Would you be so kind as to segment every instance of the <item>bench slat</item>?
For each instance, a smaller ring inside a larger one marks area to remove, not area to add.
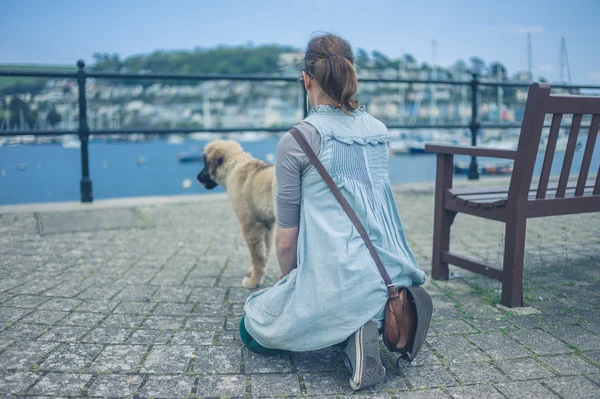
[[[446,194],[449,201],[454,201],[458,204],[472,208],[479,208],[486,209],[497,208],[505,206],[507,202],[508,191],[460,195],[455,195],[449,189]],[[553,200],[557,198],[572,198],[578,196],[593,196],[593,187],[594,181],[588,179],[585,184],[582,194],[576,194],[576,182],[570,182],[562,197],[557,197],[557,184],[554,182],[547,191],[544,199],[549,200]],[[532,201],[538,199],[535,189],[533,187],[528,194],[528,201]]]
[[[452,188],[450,191],[453,196],[457,196],[474,195],[480,194],[499,193],[504,193],[508,192],[509,186],[480,186],[478,187]]]
[[[451,145],[433,144],[425,144],[425,152],[432,152],[440,154],[467,155],[470,156],[478,156],[508,159],[515,159],[516,155],[516,150],[502,150],[494,148],[479,147],[473,146]]]
[[[480,194],[476,195],[464,196],[457,197],[457,199],[460,199],[466,201],[475,201],[482,202],[489,201],[493,202],[496,199],[506,199],[507,197],[507,193],[491,193],[487,194]]]
[[[508,198],[495,197],[491,198],[478,198],[456,201],[463,206],[467,206],[473,208],[480,208],[484,209],[499,208],[505,206]],[[557,199],[568,199],[593,196],[593,188],[589,188],[584,190],[583,196],[576,196],[575,189],[568,189],[563,197],[556,197],[554,192],[549,192],[544,200],[547,201],[551,201]],[[528,198],[528,202],[532,202],[536,200],[535,193],[531,193]]]
[[[573,118],[566,149],[559,181],[557,192],[557,197],[563,197],[565,192],[572,164],[574,154],[576,147],[578,134],[579,132],[582,118],[582,114],[575,114]]]
[[[545,154],[537,192],[537,198],[544,198],[547,190],[551,169],[556,147],[560,126],[562,119],[562,114],[554,114],[553,116],[550,130]]]
[[[495,206],[500,206],[503,201],[506,203],[507,195],[502,196],[498,194],[492,194],[488,195],[481,195],[464,198],[460,197],[463,204],[468,204],[473,202],[478,203],[490,203]],[[577,196],[576,194],[576,190],[573,186],[572,188],[568,188],[565,192],[564,198],[569,198]],[[557,198],[556,196],[556,190],[549,190],[545,198],[549,200]],[[593,187],[589,187],[584,189],[582,195],[589,196],[593,195]],[[529,202],[530,201],[537,199],[535,192],[530,192],[528,198]],[[557,197],[562,198],[564,197]]]
[[[536,200],[529,202],[527,216],[529,218],[575,214],[593,212],[600,212],[600,194],[591,196],[564,198],[557,198],[549,200],[544,199],[540,200]]]
[[[580,196],[583,194],[591,162],[598,133],[598,129],[600,124],[600,113],[593,116],[588,134],[586,145],[582,162],[581,168],[578,179],[577,188],[575,194],[576,196]]]
[[[546,113],[578,114],[596,114],[600,108],[600,96],[578,96],[549,96],[545,101],[543,108]]]
[[[452,198],[459,197],[467,197],[473,195],[501,194],[507,195],[509,188],[508,186],[484,186],[480,187],[453,188],[448,190]],[[558,182],[549,182],[547,189],[550,190],[556,190],[558,186]],[[576,187],[577,182],[570,180],[567,184],[567,189]],[[594,187],[594,180],[588,179],[585,184],[585,187]],[[532,183],[530,187],[530,191],[537,191],[537,183]]]

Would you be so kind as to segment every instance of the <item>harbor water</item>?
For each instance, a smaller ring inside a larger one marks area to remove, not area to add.
[[[93,142],[89,144],[90,173],[93,184],[93,198],[99,199],[126,197],[199,194],[224,191],[221,187],[208,191],[196,182],[196,177],[202,167],[201,162],[180,163],[177,156],[183,152],[201,152],[206,142],[187,140],[174,143],[163,140],[144,142]],[[81,177],[80,149],[66,147],[60,144],[35,144],[29,145],[0,145],[0,205],[13,204],[70,201],[79,201],[79,184]],[[390,157],[390,179],[392,183],[433,181],[435,177],[435,154],[404,154]],[[279,138],[275,137],[263,140],[243,142],[244,150],[267,162],[273,162]],[[600,139],[596,144],[590,174],[596,174],[600,161]],[[584,149],[579,149],[575,154],[571,173],[578,173]],[[563,154],[559,153],[555,158],[552,172],[555,176],[560,173]],[[536,162],[536,170],[538,174],[543,160],[543,153],[539,153]],[[456,162],[467,162],[470,158],[457,156]],[[482,164],[492,161],[483,158],[478,160]],[[456,179],[466,179],[463,175]]]

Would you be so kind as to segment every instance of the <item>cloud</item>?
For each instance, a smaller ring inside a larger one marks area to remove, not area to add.
[[[600,81],[600,70],[598,71],[594,71],[588,74],[588,78],[589,78],[594,81]]]
[[[504,27],[506,31],[516,34],[522,34],[529,33],[533,34],[542,33],[544,32],[544,27],[541,25],[505,25]]]

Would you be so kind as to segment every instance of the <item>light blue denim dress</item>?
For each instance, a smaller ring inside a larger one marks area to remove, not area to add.
[[[257,342],[266,348],[300,351],[316,350],[342,342],[372,318],[381,328],[387,296],[386,286],[362,238],[315,168],[311,167],[302,175],[301,186],[302,195],[297,253],[298,267],[272,287],[255,292],[245,301],[245,327]],[[393,282],[401,286],[422,285],[426,277],[409,248],[393,195],[388,176],[389,136],[385,125],[370,115],[361,107],[348,116],[338,109],[328,106],[317,106],[305,120],[314,126],[322,137],[319,158],[362,222]]]

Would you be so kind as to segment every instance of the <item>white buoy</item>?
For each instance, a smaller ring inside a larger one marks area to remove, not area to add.
[[[17,169],[20,170],[25,170],[26,168],[26,164],[24,163],[20,163],[17,165]]]
[[[102,167],[104,168],[108,168],[108,164],[109,165],[107,161],[103,161],[102,163]]]
[[[145,161],[145,158],[143,156],[139,156],[137,160],[137,164],[141,166],[144,165]]]
[[[266,155],[266,160],[267,162],[271,162],[271,163],[275,161],[275,155],[273,153],[269,153],[267,154]]]
[[[5,176],[6,174],[6,170],[2,169],[1,171],[0,169],[0,176]]]
[[[184,181],[183,179],[182,185],[184,189],[189,189],[192,185],[192,183],[190,179],[185,179]]]

